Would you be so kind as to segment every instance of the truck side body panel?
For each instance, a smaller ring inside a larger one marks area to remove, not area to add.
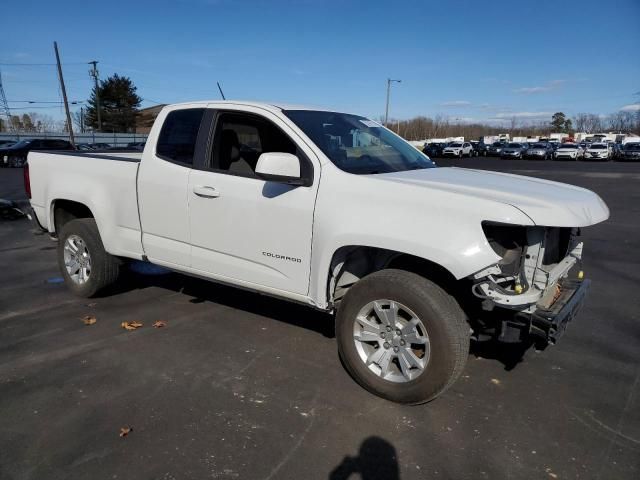
[[[135,258],[142,258],[143,252],[138,211],[136,180],[139,163],[132,158],[117,160],[118,156],[113,156],[112,160],[104,158],[93,158],[89,155],[65,154],[55,154],[43,152],[31,152],[28,157],[32,193],[33,197],[31,203],[40,223],[51,232],[55,231],[54,209],[56,200],[66,200],[78,202],[88,207],[95,217],[105,249],[113,255]]]

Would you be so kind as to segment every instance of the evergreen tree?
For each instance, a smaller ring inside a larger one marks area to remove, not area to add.
[[[136,93],[137,89],[129,78],[116,74],[100,82],[98,92],[93,88],[88,104],[86,119],[86,125],[96,130],[98,129],[97,112],[97,102],[96,93],[99,93],[102,131],[107,132],[118,132],[125,133],[135,130],[137,110],[142,100]]]

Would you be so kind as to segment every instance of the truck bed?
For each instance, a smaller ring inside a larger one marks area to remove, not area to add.
[[[101,212],[96,220],[106,250],[114,255],[142,258],[143,254],[137,196],[136,179],[142,152],[109,151],[85,152],[34,152],[28,155],[32,199],[31,204],[39,223],[50,232],[55,232],[54,208],[57,201],[77,202],[87,206],[93,212]]]

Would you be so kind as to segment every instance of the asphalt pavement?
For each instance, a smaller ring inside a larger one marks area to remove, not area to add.
[[[584,229],[584,270],[593,283],[587,303],[558,345],[541,352],[527,351],[521,359],[513,349],[492,344],[474,345],[461,379],[438,400],[422,406],[401,406],[378,398],[361,389],[343,369],[337,355],[331,317],[308,308],[176,274],[128,273],[116,289],[99,299],[74,298],[60,282],[54,242],[45,235],[34,235],[28,221],[0,219],[0,480],[9,479],[391,479],[640,479],[640,164],[520,161],[481,158],[450,161],[438,160],[439,164],[511,172],[576,184],[596,191],[609,205],[612,217],[606,223]],[[23,200],[21,170],[0,168],[0,198]],[[120,323],[137,321],[144,325],[133,331],[124,330]],[[96,323],[86,326],[81,318],[95,315]],[[160,329],[151,325],[159,319],[167,324]]]

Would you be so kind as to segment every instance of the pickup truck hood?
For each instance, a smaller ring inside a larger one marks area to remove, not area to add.
[[[562,183],[524,176],[495,172],[456,168],[441,167],[435,168],[389,173],[376,176],[387,181],[408,184],[464,196],[471,202],[475,199],[483,199],[513,206],[525,214],[537,225],[563,227],[581,227],[596,224],[609,218],[609,210],[601,198],[590,190]]]

